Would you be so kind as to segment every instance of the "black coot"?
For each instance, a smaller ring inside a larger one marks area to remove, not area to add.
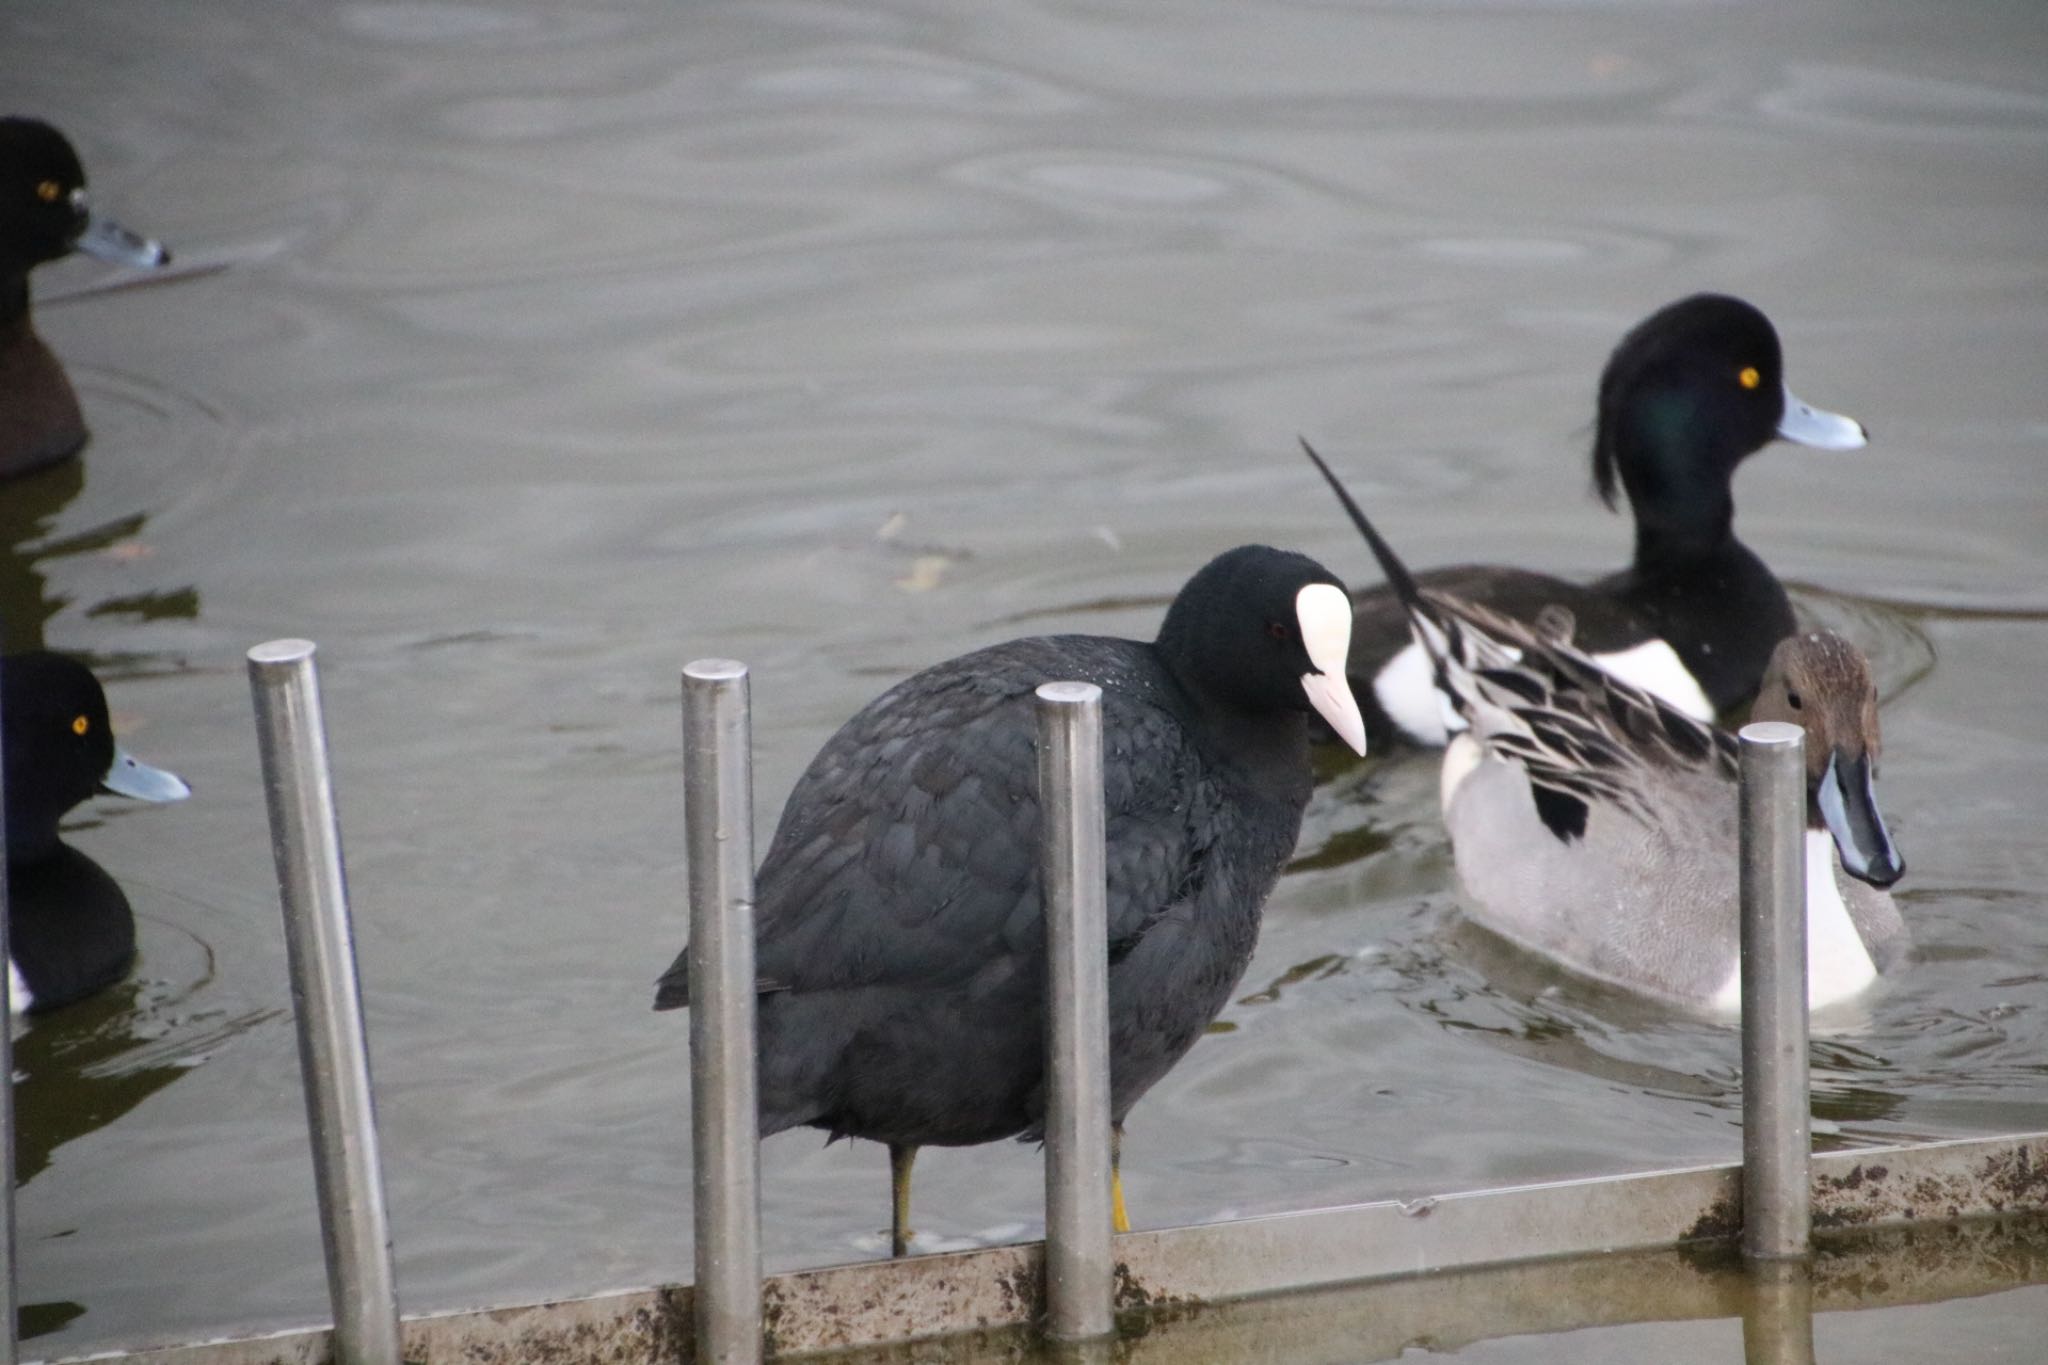
[[[59,840],[58,823],[64,814],[100,789],[149,801],[175,801],[190,794],[178,777],[134,760],[113,740],[103,688],[89,670],[75,659],[38,650],[0,657],[0,749],[4,754],[12,1010],[47,1010],[89,995],[121,978],[134,954],[135,932],[130,904],[115,881],[91,859]]]
[[[1033,690],[1045,680],[1081,680],[1102,686],[1107,844],[1112,1111],[1114,1124],[1196,1042],[1238,982],[1256,943],[1262,905],[1292,850],[1311,787],[1308,713],[1313,710],[1362,753],[1364,724],[1343,676],[1352,610],[1339,579],[1303,555],[1252,545],[1223,553],[1194,576],[1172,602],[1155,643],[1077,635],[1017,639],[947,661],[905,680],[858,713],[820,751],[792,791],[757,879],[761,1133],[806,1125],[888,1144],[892,1156],[895,1254],[907,1250],[909,1165],[920,1144],[965,1145],[1041,1134],[1044,966]],[[657,1010],[687,1005],[686,965],[680,958],[658,982]]]

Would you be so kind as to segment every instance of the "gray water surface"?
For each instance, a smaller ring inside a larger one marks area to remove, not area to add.
[[[1585,463],[1597,371],[1621,332],[1657,305],[1703,287],[1743,293],[1778,319],[1797,391],[1870,425],[1866,452],[1766,451],[1739,478],[1740,529],[1819,618],[1863,642],[1887,687],[1882,796],[1910,865],[1911,965],[1816,1043],[1816,1131],[1840,1145],[2048,1128],[2048,730],[2039,717],[2048,645],[2048,18],[2032,1],[1438,3],[620,4],[12,0],[0,18],[0,90],[80,143],[100,206],[174,244],[184,274],[136,288],[84,261],[39,273],[39,327],[72,370],[96,435],[82,466],[2,489],[6,639],[91,655],[130,747],[195,787],[179,808],[92,804],[67,836],[123,880],[142,918],[143,961],[121,992],[33,1023],[20,1042],[22,1295],[45,1352],[322,1319],[324,1286],[243,650],[278,635],[317,639],[355,909],[403,1304],[415,1312],[689,1278],[685,1020],[649,1012],[652,982],[683,942],[678,668],[708,654],[753,664],[762,821],[831,728],[904,673],[997,638],[1070,628],[1149,637],[1171,592],[1213,552],[1252,539],[1301,548],[1363,582],[1368,558],[1293,445],[1313,438],[1416,565],[1482,558],[1592,575],[1623,560],[1630,532],[1591,501]],[[1236,1003],[1132,1118],[1124,1165],[1135,1220],[1149,1226],[1736,1156],[1737,1039],[1505,956],[1461,927],[1428,761],[1331,766]],[[774,1269],[885,1251],[885,1156],[803,1131],[766,1144],[765,1248]],[[1042,1202],[1037,1153],[1010,1143],[921,1159],[915,1217],[924,1250],[1035,1236]]]

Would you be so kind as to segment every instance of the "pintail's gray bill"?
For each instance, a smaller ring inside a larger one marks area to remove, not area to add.
[[[1821,816],[1837,847],[1845,872],[1877,887],[1888,887],[1902,878],[1906,867],[1885,825],[1876,800],[1873,775],[1868,752],[1846,761],[1838,750],[1831,754],[1818,786],[1817,801]]]

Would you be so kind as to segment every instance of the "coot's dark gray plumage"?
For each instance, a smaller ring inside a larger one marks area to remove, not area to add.
[[[1037,1137],[1042,1123],[1043,944],[1033,690],[1045,680],[1081,680],[1103,687],[1113,1118],[1116,1124],[1191,1046],[1227,1000],[1255,948],[1262,905],[1293,848],[1310,788],[1308,712],[1315,709],[1362,753],[1363,723],[1342,675],[1351,611],[1339,580],[1304,555],[1244,546],[1212,560],[1176,596],[1155,643],[1076,635],[1017,639],[944,662],[904,681],[858,713],[821,750],[793,790],[757,879],[761,1132],[806,1125],[890,1144],[897,1179],[896,1252],[905,1250],[909,1159],[916,1147]],[[680,958],[658,982],[657,1009],[687,1005],[686,965]]]
[[[1750,702],[1777,642],[1796,628],[1789,599],[1769,567],[1733,533],[1732,478],[1741,462],[1777,438],[1833,451],[1864,446],[1867,434],[1857,421],[1804,404],[1786,385],[1779,337],[1766,315],[1744,299],[1703,293],[1671,303],[1636,325],[1618,344],[1601,377],[1592,457],[1595,488],[1611,508],[1618,490],[1627,497],[1637,528],[1631,565],[1586,586],[1517,568],[1468,564],[1416,574],[1417,583],[1527,623],[1547,604],[1572,611],[1577,645],[1610,673],[1648,689],[1695,719],[1706,720]],[[1428,665],[1410,639],[1407,613],[1397,595],[1383,585],[1359,593],[1350,671],[1375,746],[1398,738],[1441,746],[1446,733]]]

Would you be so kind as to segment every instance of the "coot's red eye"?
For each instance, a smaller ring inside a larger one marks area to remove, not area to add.
[[[1287,622],[1279,620],[1269,621],[1267,628],[1267,632],[1272,639],[1283,641],[1292,638],[1293,630]]]

